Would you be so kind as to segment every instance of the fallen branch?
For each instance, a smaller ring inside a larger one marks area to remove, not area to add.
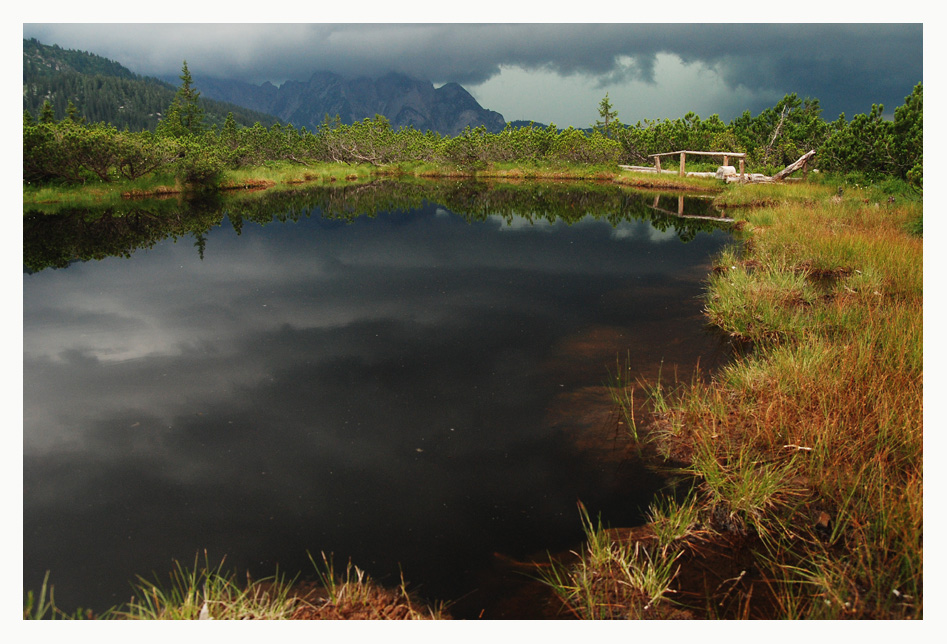
[[[778,181],[783,179],[805,165],[815,154],[815,150],[811,150],[805,154],[796,161],[785,168],[775,175],[773,177],[774,180]]]

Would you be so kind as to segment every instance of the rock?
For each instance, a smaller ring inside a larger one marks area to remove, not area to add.
[[[728,176],[734,175],[738,174],[734,166],[719,166],[717,170],[715,175],[716,179],[724,179]]]

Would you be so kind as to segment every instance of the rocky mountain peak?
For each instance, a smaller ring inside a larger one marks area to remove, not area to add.
[[[206,97],[226,101],[272,114],[285,122],[314,131],[325,118],[338,116],[343,123],[352,123],[381,114],[396,128],[409,126],[421,130],[431,130],[453,137],[467,127],[485,126],[489,131],[497,132],[503,129],[505,121],[501,114],[484,108],[458,83],[449,83],[436,89],[431,82],[392,72],[376,78],[364,77],[347,77],[327,71],[316,71],[307,82],[289,81],[277,88],[269,83],[259,86],[233,81],[195,78],[195,84]]]

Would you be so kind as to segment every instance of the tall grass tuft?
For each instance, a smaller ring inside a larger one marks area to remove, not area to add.
[[[666,555],[668,550],[674,545],[696,533],[700,524],[700,506],[695,495],[691,492],[680,503],[672,496],[660,496],[650,506],[647,513],[649,524],[655,533],[661,553]]]
[[[580,619],[628,619],[661,618],[676,614],[677,609],[669,597],[673,592],[672,583],[679,569],[678,560],[682,551],[665,546],[657,547],[638,541],[617,541],[602,525],[600,519],[594,524],[583,504],[579,503],[580,518],[586,537],[585,550],[572,553],[576,561],[564,562],[551,559],[550,565],[540,569],[539,579],[553,590],[569,613]]]
[[[321,553],[321,564],[310,555],[323,591],[314,597],[311,606],[297,613],[296,619],[364,619],[387,620],[423,620],[448,618],[447,605],[442,603],[429,605],[416,599],[409,590],[403,576],[397,589],[385,588],[373,582],[365,571],[348,562],[343,573],[336,570],[332,556]]]
[[[214,567],[208,565],[200,566],[195,559],[195,566],[187,568],[176,562],[168,583],[139,578],[134,598],[128,605],[115,611],[114,616],[119,619],[174,620],[258,620],[289,619],[302,601],[292,591],[293,581],[279,575],[259,580],[247,579],[245,584],[238,583],[235,575],[224,571],[222,562]]]
[[[80,608],[71,613],[67,613],[55,605],[54,586],[49,584],[49,573],[47,570],[39,592],[35,593],[31,590],[26,592],[24,600],[23,620],[50,620],[65,619],[70,620],[89,619],[93,617],[92,612]]]

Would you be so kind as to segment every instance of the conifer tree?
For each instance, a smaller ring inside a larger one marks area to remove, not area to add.
[[[44,100],[39,117],[39,123],[51,124],[56,122],[54,108],[49,100]]]
[[[595,128],[607,136],[611,136],[614,123],[617,117],[617,111],[614,110],[609,98],[608,93],[605,96],[601,101],[598,109],[601,120],[596,122]]]
[[[84,123],[85,119],[81,116],[78,109],[73,102],[69,99],[66,111],[66,117],[68,120],[78,124]]]
[[[182,73],[180,77],[182,83],[164,117],[159,124],[157,132],[166,136],[179,137],[190,134],[200,134],[204,128],[203,123],[204,111],[199,102],[200,92],[193,88],[192,79],[185,60],[182,67]]]

